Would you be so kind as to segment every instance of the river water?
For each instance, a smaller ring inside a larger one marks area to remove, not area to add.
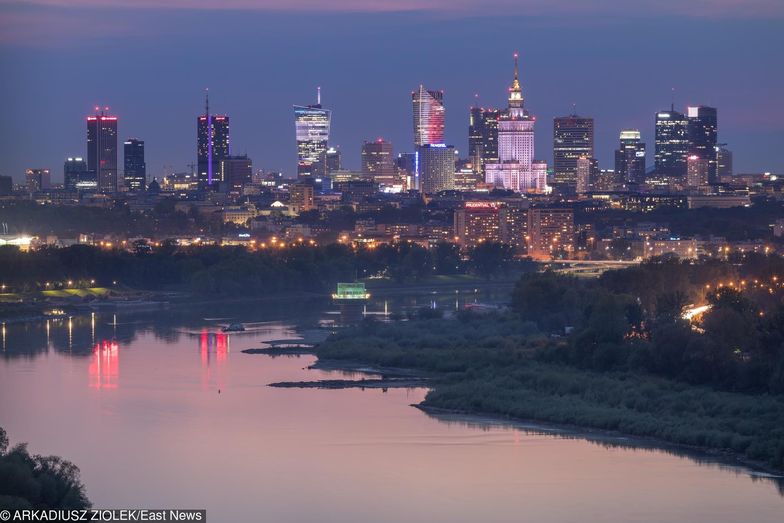
[[[423,400],[426,390],[331,390],[271,388],[269,382],[343,377],[338,373],[307,369],[315,357],[272,357],[241,353],[243,349],[262,346],[263,341],[290,338],[330,316],[330,304],[315,299],[276,302],[198,305],[150,313],[87,314],[67,319],[4,325],[0,363],[0,422],[13,442],[27,441],[32,452],[61,455],[79,465],[90,499],[98,508],[206,508],[212,522],[522,522],[784,522],[784,499],[780,482],[695,456],[632,445],[625,439],[588,440],[582,437],[472,419],[434,418],[409,405]],[[500,300],[500,296],[454,290],[375,299],[368,312],[399,312],[425,305],[453,308],[467,302]],[[223,334],[219,325],[233,321],[250,322],[247,333]]]

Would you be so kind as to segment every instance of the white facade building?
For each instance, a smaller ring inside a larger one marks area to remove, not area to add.
[[[546,162],[534,161],[534,130],[535,118],[524,109],[524,100],[518,74],[518,58],[515,52],[514,80],[509,90],[508,108],[500,117],[498,123],[498,162],[485,164],[485,181],[496,186],[521,192],[546,192]]]

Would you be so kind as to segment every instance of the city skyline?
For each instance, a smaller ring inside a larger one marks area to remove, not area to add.
[[[3,97],[18,100],[0,129],[6,141],[15,144],[0,163],[0,172],[20,182],[26,167],[48,167],[59,182],[64,158],[85,155],[77,120],[98,102],[120,117],[119,140],[135,137],[146,141],[148,179],[160,178],[165,165],[178,172],[194,161],[190,122],[203,106],[203,88],[210,87],[216,113],[232,115],[232,148],[254,159],[254,166],[295,175],[297,147],[291,131],[290,107],[311,99],[315,86],[322,86],[334,113],[330,145],[340,147],[347,167],[359,169],[362,142],[382,135],[404,153],[410,141],[410,90],[420,84],[445,92],[446,119],[445,142],[455,145],[462,157],[467,157],[468,108],[476,103],[485,107],[505,107],[501,87],[508,83],[508,57],[519,49],[528,95],[534,103],[541,137],[552,134],[552,119],[575,110],[596,120],[595,154],[602,168],[612,167],[618,132],[625,128],[640,128],[643,142],[654,144],[654,114],[671,107],[673,85],[675,109],[684,112],[689,104],[717,107],[721,113],[720,141],[735,153],[735,172],[784,171],[784,166],[774,151],[784,138],[784,111],[774,96],[784,83],[784,73],[770,67],[754,50],[760,46],[774,48],[783,41],[771,21],[753,17],[739,28],[726,16],[683,15],[667,22],[690,30],[690,37],[672,36],[657,50],[646,44],[655,38],[658,19],[638,20],[634,32],[619,19],[610,19],[590,29],[580,29],[573,14],[559,18],[511,16],[508,20],[457,14],[445,19],[432,12],[388,14],[389,22],[357,12],[325,13],[320,23],[314,13],[296,15],[304,30],[296,45],[270,22],[289,20],[293,13],[245,11],[234,33],[200,58],[187,51],[206,12],[196,9],[179,11],[180,21],[157,57],[161,36],[131,44],[124,32],[97,35],[78,42],[66,35],[63,48],[44,38],[36,42],[5,37],[0,43],[4,68],[12,73],[10,82],[0,88]],[[116,21],[121,10],[20,6],[0,8],[17,16],[42,13],[36,27],[48,27],[45,14],[54,10],[68,20],[75,12]],[[615,48],[617,38],[635,43],[635,55],[657,74],[611,82],[609,75],[630,51]],[[200,66],[220,52],[228,69],[252,59],[275,81],[255,83],[258,73],[241,69],[242,74],[202,75]],[[476,49],[454,52],[454,44],[469,27],[479,36],[494,36]],[[365,50],[346,47],[345,39],[331,36],[325,25],[365,38],[372,33]],[[409,43],[396,40],[394,26],[400,22],[413,26]],[[692,59],[706,38],[714,52],[698,62]],[[86,78],[98,60],[107,68],[107,78]],[[47,129],[35,129],[34,118],[22,117],[22,111],[47,118]],[[551,145],[540,138],[536,157],[551,158]],[[51,96],[51,82],[35,82],[35,77],[65,79],[57,84],[57,96]],[[216,10],[209,15],[217,20],[234,21],[236,14]],[[133,78],[120,83],[115,79],[120,68],[129,68]],[[577,49],[567,49],[568,42],[589,36],[591,41]],[[262,37],[252,32],[254,21],[270,24]],[[144,58],[128,62],[122,54],[132,47]],[[562,41],[553,37],[566,26],[575,34]],[[527,30],[525,39],[507,30],[514,25]],[[279,41],[287,43],[278,54],[265,51]],[[367,73],[353,74],[358,59]],[[574,81],[589,72],[592,82]],[[321,46],[309,57],[308,50],[314,42]],[[369,119],[365,108],[373,106],[375,114]],[[685,47],[690,52],[673,53],[673,48]],[[132,26],[136,11],[125,15]],[[99,49],[89,45],[97,41],[107,43]],[[35,131],[42,141],[28,142]],[[161,21],[175,15],[163,10]],[[438,29],[427,24],[438,18]],[[563,70],[566,60],[574,70]]]

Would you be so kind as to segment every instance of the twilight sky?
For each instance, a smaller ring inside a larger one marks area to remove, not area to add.
[[[445,90],[447,140],[464,153],[467,146],[467,110],[477,92],[484,106],[504,106],[514,50],[519,50],[526,107],[537,116],[537,157],[552,162],[552,117],[569,113],[574,102],[578,112],[596,118],[596,154],[602,167],[610,167],[620,128],[635,127],[642,131],[652,164],[654,112],[669,107],[674,87],[676,109],[692,103],[719,107],[719,137],[735,154],[736,172],[784,171],[784,67],[784,3],[780,0],[483,0],[265,0],[0,0],[0,95],[4,111],[0,124],[0,172],[20,180],[26,167],[48,167],[60,181],[64,157],[85,154],[85,117],[96,104],[107,105],[120,117],[120,138],[137,137],[146,140],[148,175],[160,177],[165,165],[179,171],[195,160],[195,117],[203,110],[203,88],[210,87],[212,109],[231,115],[233,153],[248,152],[257,167],[295,173],[295,149],[292,104],[311,103],[320,84],[324,106],[333,109],[332,145],[339,145],[348,168],[358,167],[361,141],[382,136],[394,142],[396,152],[412,149],[410,93],[418,84]]]

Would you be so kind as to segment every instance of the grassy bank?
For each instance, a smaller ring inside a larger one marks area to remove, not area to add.
[[[588,371],[565,365],[537,361],[537,354],[559,343],[540,334],[534,325],[509,316],[472,317],[464,314],[456,320],[430,319],[385,325],[371,323],[336,334],[319,347],[319,358],[362,361],[381,366],[410,368],[437,374],[434,386],[423,405],[459,411],[617,431],[630,435],[654,438],[671,443],[733,453],[747,462],[754,462],[776,470],[784,470],[784,397],[775,395],[754,395],[725,392],[641,373]]]

